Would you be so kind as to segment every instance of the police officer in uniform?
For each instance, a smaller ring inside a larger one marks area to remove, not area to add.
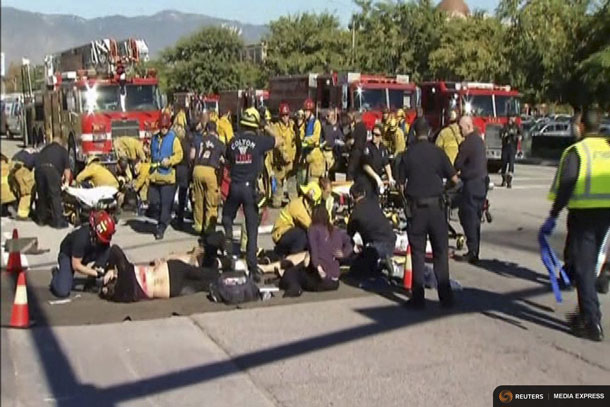
[[[257,263],[256,256],[258,225],[258,209],[256,199],[257,192],[255,188],[255,183],[262,169],[265,154],[273,148],[281,145],[284,141],[279,137],[275,137],[260,133],[261,120],[259,112],[253,107],[246,109],[240,120],[242,131],[236,135],[230,143],[227,152],[227,158],[230,165],[231,182],[228,196],[223,208],[222,222],[227,240],[227,250],[230,255],[233,250],[232,243],[233,223],[239,207],[243,206],[245,218],[247,238],[246,261],[251,275],[257,275]],[[274,134],[268,125],[263,129],[269,133]]]
[[[367,143],[364,149],[362,165],[363,172],[358,182],[362,182],[366,189],[366,197],[377,196],[384,187],[383,182],[381,177],[384,172],[387,175],[388,181],[391,186],[395,184],[392,174],[389,158],[389,153],[387,149],[382,143],[382,136],[383,126],[378,123],[373,130],[373,139]]]
[[[583,113],[585,131],[584,138],[566,149],[562,156],[549,196],[554,201],[549,217],[542,226],[541,232],[549,236],[555,228],[557,216],[566,205],[569,211],[568,220],[569,247],[568,252],[578,294],[578,311],[570,320],[572,331],[575,335],[597,341],[603,340],[603,331],[601,325],[601,314],[595,285],[596,275],[596,261],[605,236],[610,227],[610,138],[599,134],[600,123],[602,115],[598,109],[592,108]]]
[[[502,166],[501,168],[502,182],[501,186],[505,186],[510,189],[512,186],[512,182],[514,171],[514,166],[517,147],[518,143],[522,136],[522,132],[520,126],[517,124],[515,116],[511,116],[507,124],[502,130],[501,139],[502,137]]]
[[[18,199],[18,206],[16,219],[21,220],[25,220],[29,218],[32,194],[34,191],[35,184],[33,171],[35,166],[37,153],[32,148],[27,148],[21,150],[14,155],[12,159],[11,171],[9,177],[9,183]]]
[[[399,183],[404,186],[404,192],[407,202],[406,214],[408,222],[407,231],[412,251],[413,279],[412,289],[413,293],[412,297],[408,304],[416,308],[425,307],[424,288],[425,256],[427,238],[429,235],[433,253],[434,272],[438,283],[438,292],[441,305],[450,307],[453,303],[453,295],[450,287],[448,261],[448,227],[443,193],[444,189],[443,180],[446,179],[456,183],[460,182],[447,156],[443,151],[428,140],[429,129],[425,121],[419,121],[414,124],[416,139],[403,156],[400,166]]]
[[[216,125],[212,122],[208,124],[208,130],[203,136],[200,145],[191,147],[190,154],[191,160],[194,161],[193,180],[194,204],[194,227],[195,231],[204,235],[214,231],[216,226],[220,201],[219,172],[224,161],[224,157],[226,149],[225,144],[219,140],[219,136],[215,130]]]
[[[165,231],[171,219],[171,214],[176,188],[175,166],[182,161],[183,153],[180,141],[173,131],[170,130],[171,120],[168,114],[162,114],[159,125],[160,131],[154,135],[151,144],[151,172],[149,182],[148,199],[150,207],[157,220],[157,225],[154,238],[158,240],[163,239]]]
[[[368,132],[366,126],[362,120],[362,113],[358,111],[354,111],[349,114],[352,120],[351,126],[351,136],[349,143],[351,146],[347,172],[347,180],[354,180],[358,178],[362,172],[362,168],[361,164],[363,152],[366,145]]]
[[[474,264],[479,261],[480,235],[481,219],[488,186],[487,163],[485,144],[479,133],[475,130],[471,116],[463,116],[459,123],[461,131],[466,138],[461,144],[455,162],[455,167],[459,172],[463,185],[458,213],[460,221],[464,231],[468,252],[464,257],[456,259],[467,261]]]
[[[55,228],[65,228],[69,226],[68,222],[63,218],[63,211],[61,193],[62,182],[67,184],[71,178],[71,172],[68,152],[63,143],[61,138],[55,137],[51,143],[46,146],[40,151],[35,169],[35,177],[37,196],[36,208],[37,212],[37,222],[41,225],[49,224]]]

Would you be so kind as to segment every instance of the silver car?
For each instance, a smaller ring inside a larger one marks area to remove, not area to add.
[[[572,136],[570,126],[570,122],[562,121],[551,121],[532,130],[531,137],[564,137],[568,138]]]

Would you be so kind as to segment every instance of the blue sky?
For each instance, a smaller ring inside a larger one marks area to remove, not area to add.
[[[348,21],[353,11],[357,9],[351,0],[2,0],[2,6],[10,6],[30,11],[45,13],[73,14],[87,18],[118,14],[129,16],[142,15],[149,15],[165,9],[174,9],[184,12],[196,13],[240,21],[246,23],[263,24],[282,15],[307,11],[329,11],[339,16],[344,24]],[[471,9],[482,9],[493,11],[498,4],[498,0],[466,0]]]

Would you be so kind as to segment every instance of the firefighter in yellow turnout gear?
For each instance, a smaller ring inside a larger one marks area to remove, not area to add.
[[[0,153],[1,167],[1,185],[0,189],[1,195],[0,202],[4,208],[5,205],[14,203],[17,199],[12,190],[9,184],[10,163],[8,157]]]
[[[215,230],[218,216],[218,207],[220,203],[220,187],[218,183],[219,172],[224,159],[226,148],[225,144],[220,141],[216,130],[216,126],[214,122],[210,122],[199,146],[192,146],[190,153],[190,159],[194,161],[193,180],[194,206],[193,210],[194,224],[194,230],[199,233],[208,233]]]
[[[109,186],[119,189],[119,182],[113,173],[100,163],[99,157],[91,156],[87,161],[86,167],[77,175],[76,180],[77,184],[81,184],[89,183],[91,187]]]
[[[458,116],[457,112],[455,110],[451,110],[449,114],[449,125],[443,128],[439,134],[436,141],[436,145],[444,151],[453,165],[458,153],[459,145],[465,140],[461,133],[460,128],[457,122]]]
[[[276,182],[276,187],[272,196],[272,206],[276,208],[281,207],[286,187],[286,182],[288,175],[293,168],[296,155],[296,138],[294,122],[290,118],[290,110],[288,104],[281,104],[279,110],[280,120],[274,126],[276,132],[285,142],[279,147],[273,149],[270,158],[270,164],[273,177]]]
[[[142,142],[138,138],[125,136],[123,137],[119,137],[113,142],[117,158],[125,158],[131,163],[132,163],[138,160],[141,161],[146,161],[146,154],[144,150]]]
[[[307,245],[307,230],[311,223],[311,216],[312,208],[321,200],[322,194],[318,181],[313,181],[302,187],[300,187],[302,195],[293,199],[286,207],[281,210],[272,230],[272,239],[275,244],[275,251],[278,255],[283,256],[300,252],[306,249]]]
[[[399,128],[397,119],[393,117],[390,117],[387,123],[387,126],[384,126],[384,132],[383,143],[388,149],[388,150],[393,157],[396,157],[400,153],[404,152],[406,148],[405,136],[402,130]]]
[[[300,135],[302,145],[301,160],[305,167],[300,170],[299,184],[302,185],[313,180],[316,180],[323,176],[326,168],[325,158],[320,148],[321,127],[321,123],[315,116],[315,104],[311,99],[307,99],[304,103],[305,122]]]
[[[17,219],[24,220],[28,218],[30,214],[32,196],[35,186],[35,181],[33,172],[35,164],[35,150],[27,148],[20,151],[14,155],[10,166],[9,181],[10,188],[18,200]]]

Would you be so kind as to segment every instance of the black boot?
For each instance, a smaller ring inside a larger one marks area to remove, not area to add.
[[[506,175],[504,174],[502,174],[502,180],[501,187],[507,186],[506,185]]]
[[[506,185],[508,189],[511,189],[512,187],[512,182],[513,176],[510,172],[506,177]]]

